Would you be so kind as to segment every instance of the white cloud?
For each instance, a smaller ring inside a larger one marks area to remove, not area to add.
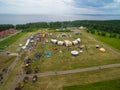
[[[120,8],[120,0],[114,0],[112,3],[108,4],[107,4],[102,8],[111,9],[116,9]]]
[[[66,13],[70,13],[70,11],[71,5],[67,3],[71,3],[74,1],[72,0],[10,0],[12,1],[8,0],[3,0],[5,1],[1,1],[6,4],[6,7],[1,11],[6,12],[4,11],[12,12],[14,11],[16,13],[34,13],[49,14],[55,14]]]
[[[5,5],[4,9],[0,9],[1,12],[6,13],[4,12],[19,14],[72,14],[76,13],[74,14],[81,13],[93,13],[97,11],[93,10],[89,10],[84,8],[78,8],[74,6],[75,0],[0,0],[1,2],[5,3],[6,7]]]
[[[76,2],[77,4],[77,0],[0,0],[0,3],[1,1],[4,5],[5,6],[1,8],[0,6],[0,13],[6,13],[21,14],[88,14],[86,13],[91,14],[98,14],[107,12],[105,11],[104,10],[104,9],[115,8],[120,7],[120,0],[114,0],[114,2],[112,3],[107,5],[107,3],[103,8],[103,10],[102,10],[94,8],[89,8],[85,7],[85,8],[80,7],[76,7],[75,4]]]

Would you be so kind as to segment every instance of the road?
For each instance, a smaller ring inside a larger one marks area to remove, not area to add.
[[[4,77],[2,81],[5,82],[1,85],[5,86],[7,81],[10,77],[8,76],[14,73],[15,66],[17,65],[18,61],[23,53],[24,52],[21,52],[12,63],[8,68],[7,72],[3,74],[5,75],[2,77]],[[19,68],[18,72],[22,70],[21,69],[22,63],[19,67]],[[16,84],[15,82],[14,86],[14,88]],[[11,89],[9,90],[13,90],[15,89]],[[4,88],[3,90],[5,90]],[[23,73],[23,72],[22,71],[22,73]],[[15,77],[15,79],[16,79],[16,78]]]
[[[7,73],[4,74],[4,78],[3,81],[5,81],[9,78],[7,78],[9,75],[11,71],[12,71],[16,64],[19,59],[19,56],[17,56],[15,60],[13,62],[8,68]]]
[[[37,75],[39,77],[51,76],[58,75],[70,74],[77,73],[90,71],[99,70],[110,68],[120,67],[120,64],[110,64],[110,65],[97,66],[93,67],[85,68],[80,69],[82,68],[78,69],[76,69],[63,71],[49,72],[44,73],[32,74],[24,74],[24,76],[33,77],[35,75]]]

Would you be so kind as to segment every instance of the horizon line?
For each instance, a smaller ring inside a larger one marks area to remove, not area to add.
[[[83,15],[96,16],[120,16],[120,14],[39,14],[35,13],[37,14],[33,13],[34,14],[30,13],[32,14],[18,14],[6,13],[0,13],[0,15]]]

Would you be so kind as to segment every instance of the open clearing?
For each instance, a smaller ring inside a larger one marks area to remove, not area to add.
[[[29,83],[26,83],[24,88],[22,89],[25,90],[34,90],[32,89],[37,90],[63,90],[63,87],[67,86],[80,85],[85,85],[91,83],[99,82],[102,81],[107,80],[111,79],[110,80],[118,78],[120,78],[120,68],[112,68],[110,69],[97,70],[95,71],[89,72],[85,72],[73,74],[61,75],[52,76],[44,77],[39,78],[37,82],[35,83],[33,83],[31,79],[27,82]]]
[[[0,87],[1,88],[3,89],[1,90],[7,90],[9,89],[11,85],[11,81],[13,81],[16,76],[19,72],[20,69],[21,71],[21,66],[23,61],[27,55],[27,53],[23,51],[22,52],[19,46],[19,44],[25,44],[27,38],[32,34],[36,33],[38,32],[31,32],[27,33],[23,33],[25,34],[23,35],[10,45],[5,49],[4,50],[4,51],[0,53],[0,63],[1,61],[0,67],[2,68],[0,68],[4,78],[7,80],[3,81],[4,82]],[[16,56],[12,56],[6,55],[6,51],[11,51],[9,52],[18,53],[22,55],[17,57]],[[3,68],[11,70],[8,72],[8,71],[3,73],[2,70],[3,69],[5,69]],[[14,63],[14,66],[12,70],[10,66]],[[8,43],[9,43],[9,40],[6,39]],[[14,86],[15,88],[16,83]],[[16,60],[17,58],[17,62]],[[15,37],[14,38],[15,40]]]
[[[44,31],[43,29],[42,29],[35,32],[30,32],[25,34],[18,39],[8,47],[4,50],[4,52],[9,51],[15,53],[23,54],[19,57],[7,56],[4,53],[1,54],[0,58],[4,58],[1,60],[0,61],[3,68],[5,64],[7,65],[4,67],[8,67],[13,61],[14,63],[15,58],[18,58],[17,62],[15,62],[15,66],[11,72],[9,74],[2,86],[0,86],[2,90],[6,90],[10,87],[14,87],[16,86],[18,82],[15,78],[16,78],[16,76],[22,68],[24,65],[24,61],[26,57],[30,57],[32,60],[29,67],[32,69],[32,73],[30,74],[34,74],[34,69],[36,66],[39,70],[38,73],[47,72],[51,71],[52,72],[62,71],[74,69],[91,67],[96,66],[98,66],[110,64],[115,64],[120,63],[120,53],[106,45],[98,41],[94,40],[94,38],[88,34],[83,30],[80,31],[81,34],[76,35],[74,32],[56,32],[51,30],[50,32],[46,30],[45,31],[52,34],[53,35],[48,35],[45,37],[45,41],[44,41],[38,42],[36,47],[30,50],[21,50],[19,46],[17,45],[22,44],[24,45],[27,39],[33,34],[38,33]],[[110,69],[99,70],[88,72],[78,73],[74,74],[60,75],[44,77],[40,77],[36,83],[32,83],[31,79],[24,87],[23,90],[62,90],[64,86],[83,85],[90,83],[99,82],[99,81],[113,79],[120,78],[120,68],[112,68]],[[71,46],[69,49],[63,45],[64,46],[60,46],[56,44],[50,43],[50,39],[54,38],[58,40],[68,40],[72,41],[78,38],[82,39],[81,40],[80,44]],[[84,46],[82,49],[83,52],[76,56],[71,55],[71,51],[74,50],[80,51],[79,45],[80,46]],[[106,50],[105,52],[100,52],[98,48],[96,48],[96,45],[98,45]],[[38,60],[34,60],[35,56],[38,52],[42,55]],[[57,37],[62,34],[65,33],[65,34],[70,37],[63,37],[65,38]],[[50,53],[50,57],[48,57],[44,54],[49,51]],[[11,63],[7,64],[5,62],[7,62],[10,61],[10,62]],[[17,82],[12,84],[11,82],[17,81]],[[23,73],[26,73],[25,69]],[[47,43],[46,41],[47,39],[48,41]],[[2,55],[5,55],[4,57]],[[2,64],[5,63],[4,65]]]
[[[61,32],[56,32],[51,36],[47,36],[46,39],[50,41],[51,38],[56,38],[58,40],[71,40],[71,41],[76,39],[77,38],[81,38],[81,42],[80,45],[84,45],[87,46],[83,48],[83,53],[82,53],[75,57],[76,56],[72,56],[70,52],[73,50],[77,50],[79,51],[78,45],[70,47],[69,51],[65,46],[59,46],[50,42],[49,42],[44,45],[42,44],[45,42],[40,42],[38,46],[34,50],[29,57],[34,58],[36,53],[40,52],[42,55],[43,56],[39,59],[31,63],[30,67],[33,69],[36,67],[38,67],[40,71],[38,72],[55,71],[66,70],[78,68],[81,68],[93,66],[104,65],[109,64],[118,63],[120,62],[120,58],[119,54],[117,54],[107,48],[109,47],[102,44],[99,42],[95,41],[95,40],[88,37],[87,37],[85,32],[81,31],[83,33],[80,35],[76,35],[72,32],[68,32],[67,34],[73,36],[70,38],[57,38],[57,37],[60,33]],[[106,49],[106,52],[103,53],[99,52],[99,50],[95,48],[96,45],[100,45],[100,47],[102,47]],[[49,58],[45,56],[45,52],[48,51],[52,54],[51,55]],[[56,52],[55,50],[54,52],[53,48],[57,48]],[[60,51],[64,52],[62,53],[58,52]]]
[[[64,87],[64,89],[62,90],[119,90],[120,88],[120,79],[114,79],[116,80],[111,80],[99,82],[91,84],[84,85],[78,86],[74,86]]]
[[[95,35],[96,38],[109,45],[119,50],[120,50],[120,39],[116,38],[112,38],[105,36],[107,37],[103,37],[101,36]]]

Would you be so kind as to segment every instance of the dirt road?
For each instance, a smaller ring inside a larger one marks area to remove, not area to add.
[[[111,64],[109,65],[98,66],[85,68],[80,69],[82,68],[78,69],[76,69],[63,71],[49,72],[44,73],[32,74],[26,75],[28,74],[24,74],[24,76],[33,77],[33,75],[37,75],[39,77],[51,76],[55,75],[59,75],[68,74],[77,73],[91,71],[98,70],[105,69],[109,68],[120,67],[120,64]]]

